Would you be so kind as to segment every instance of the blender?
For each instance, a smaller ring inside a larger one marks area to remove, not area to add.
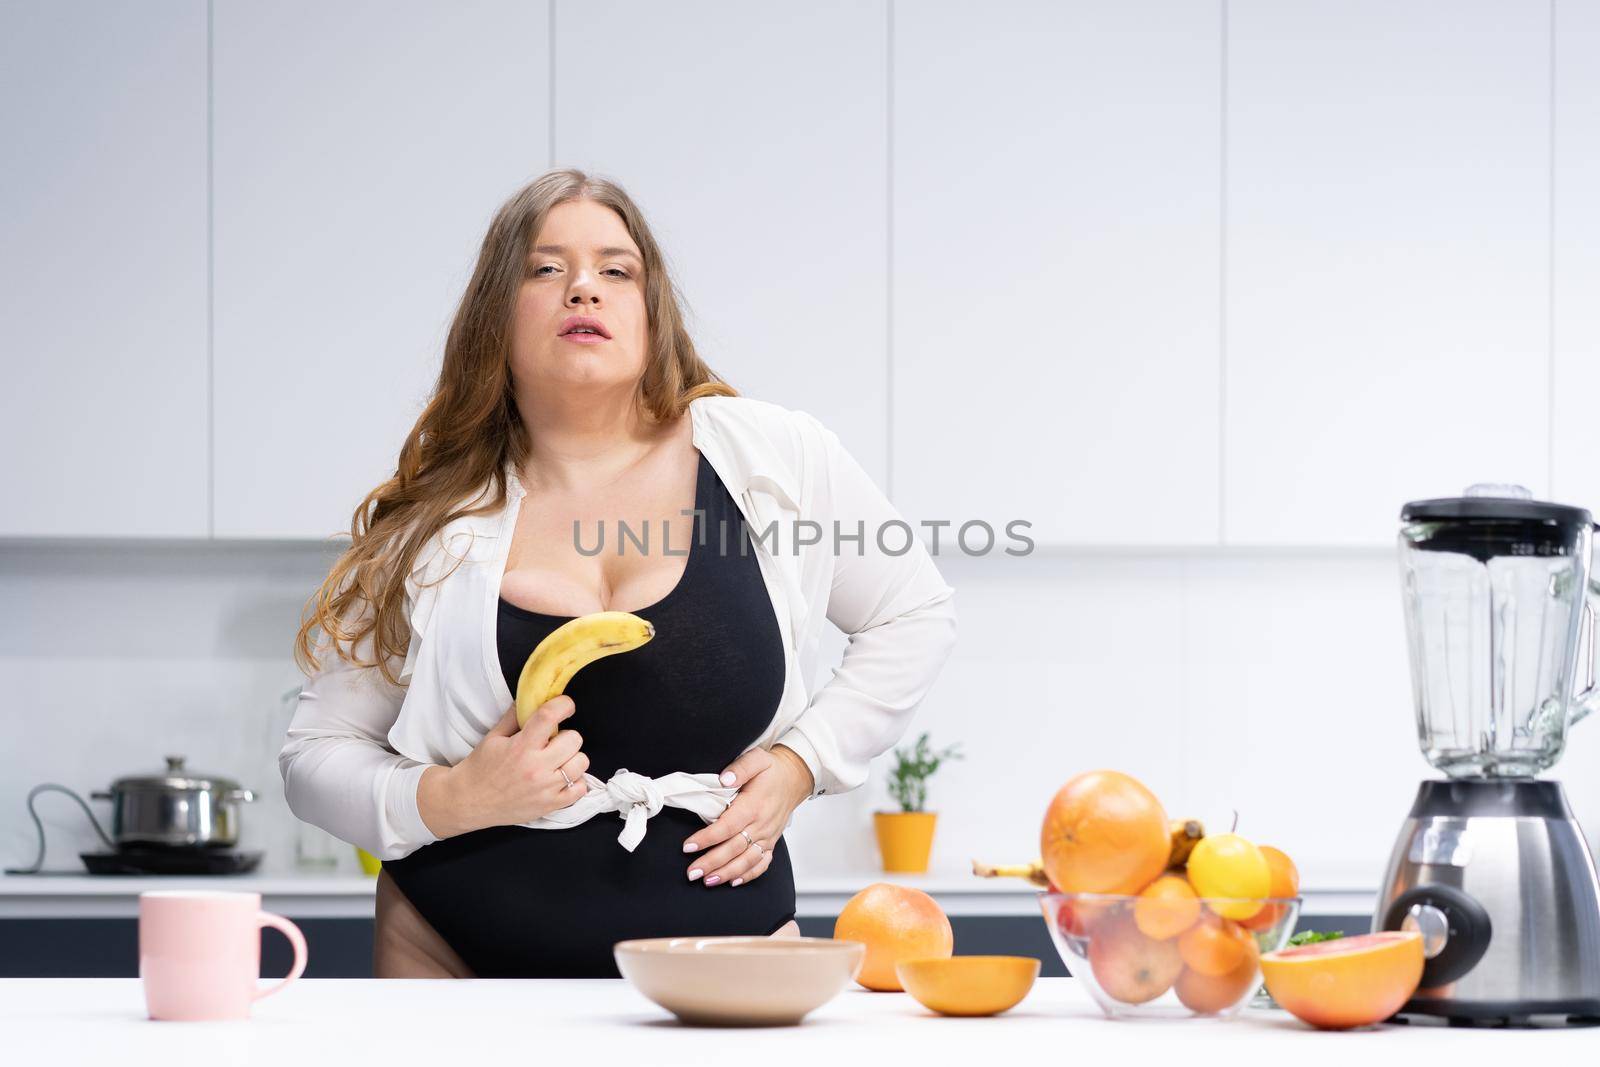
[[[1410,502],[1402,508],[1399,557],[1419,746],[1430,764],[1446,777],[1423,781],[1391,855],[1373,919],[1373,930],[1416,929],[1422,934],[1427,958],[1421,986],[1399,1014],[1442,1016],[1454,1024],[1526,1025],[1548,1016],[1575,1022],[1600,1019],[1600,895],[1592,856],[1559,782],[1536,777],[1561,759],[1570,726],[1600,705],[1593,650],[1600,585],[1591,572],[1593,520],[1585,509],[1534,500],[1521,486],[1475,485],[1461,497]]]

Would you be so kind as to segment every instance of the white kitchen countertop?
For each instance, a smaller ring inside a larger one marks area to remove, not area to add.
[[[117,1064],[121,1067],[277,1065],[348,1067],[355,1064],[480,1063],[736,1064],[994,1063],[1025,1054],[1028,1061],[1096,1064],[1207,1063],[1229,1053],[1234,1063],[1361,1064],[1478,1063],[1538,1055],[1544,1063],[1592,1061],[1598,1037],[1594,1029],[1522,1031],[1447,1028],[1441,1025],[1389,1026],[1347,1033],[1317,1033],[1278,1010],[1251,1009],[1231,1020],[1108,1020],[1071,978],[1040,978],[1024,1001],[1003,1015],[978,1018],[940,1017],[904,994],[870,992],[853,985],[794,1027],[735,1029],[686,1027],[621,980],[423,980],[305,979],[255,1004],[252,1020],[212,1023],[149,1021],[139,979],[0,979],[0,1047],[10,1063]]]
[[[237,875],[165,876],[64,874],[0,876],[0,918],[136,917],[138,893],[148,890],[201,888],[261,892],[264,908],[299,918],[372,917],[375,878],[354,874],[326,874],[268,871]],[[836,915],[853,894],[879,880],[930,892],[949,915],[1040,915],[1036,888],[1018,879],[985,879],[964,871],[933,871],[923,875],[881,872],[796,876],[797,908],[800,915]],[[1304,891],[1303,916],[1371,914],[1374,898],[1372,891]]]

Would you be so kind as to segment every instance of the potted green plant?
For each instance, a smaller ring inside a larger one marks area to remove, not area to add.
[[[928,747],[928,733],[923,732],[911,749],[895,749],[896,760],[888,786],[891,796],[900,804],[899,812],[880,811],[874,813],[875,829],[885,872],[927,872],[937,813],[924,811],[928,780],[944,760],[962,758],[956,744],[936,753]]]

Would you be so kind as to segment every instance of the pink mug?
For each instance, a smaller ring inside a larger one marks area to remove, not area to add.
[[[306,942],[299,928],[286,918],[262,910],[260,893],[199,890],[142,891],[139,898],[139,975],[143,984],[149,1018],[161,1020],[247,1020],[254,1001],[280,991],[303,974],[307,958]],[[273,986],[259,989],[261,929],[270,925],[286,935],[294,950],[294,963],[288,975]]]

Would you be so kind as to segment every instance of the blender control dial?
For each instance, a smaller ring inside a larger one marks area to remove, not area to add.
[[[1385,914],[1384,928],[1390,930],[1413,929],[1422,934],[1427,959],[1420,988],[1430,989],[1448,985],[1471,971],[1487,951],[1492,934],[1490,915],[1479,902],[1463,891],[1443,884],[1417,886],[1396,897]]]
[[[1430,904],[1416,903],[1409,908],[1401,924],[1401,929],[1420,933],[1423,940],[1425,958],[1431,960],[1442,952],[1449,939],[1449,918],[1444,912]]]

